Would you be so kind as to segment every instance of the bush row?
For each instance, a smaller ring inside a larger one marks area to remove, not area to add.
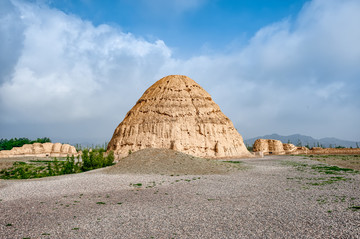
[[[105,150],[101,149],[92,151],[86,150],[83,151],[82,157],[78,156],[75,160],[75,156],[68,156],[65,160],[61,160],[55,159],[51,161],[45,160],[33,160],[28,163],[24,162],[15,162],[11,168],[5,169],[0,171],[0,178],[5,179],[23,179],[38,178],[50,176],[54,176],[68,174],[78,173],[87,171],[99,168],[113,165],[114,157],[113,151],[110,151],[107,156],[104,156]]]
[[[13,138],[9,140],[7,139],[0,139],[0,150],[10,150],[14,147],[20,147],[26,144],[41,143],[51,142],[50,138],[45,137],[43,138],[38,138],[35,140],[31,140],[27,138]]]

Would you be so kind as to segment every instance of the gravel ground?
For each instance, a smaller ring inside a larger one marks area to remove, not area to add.
[[[310,167],[320,162],[291,156],[269,156],[262,159],[242,159],[242,165],[247,169],[234,171],[228,174],[200,175],[185,175],[175,176],[156,174],[109,174],[105,168],[86,173],[31,180],[0,181],[0,238],[360,238],[360,210],[355,210],[360,204],[360,175],[349,172],[339,172],[339,174],[326,174]]]

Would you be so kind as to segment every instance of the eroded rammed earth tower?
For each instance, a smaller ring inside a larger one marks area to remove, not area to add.
[[[242,137],[237,131],[230,120],[221,111],[218,105],[214,102],[209,94],[199,85],[187,76],[177,75],[170,75],[159,80],[149,88],[145,92],[133,108],[129,111],[124,119],[116,129],[111,140],[108,145],[108,150],[112,150],[120,157],[128,156],[129,150],[133,152],[145,148],[167,148],[172,149],[196,156],[212,158],[233,157],[251,157],[252,155],[244,145]]]

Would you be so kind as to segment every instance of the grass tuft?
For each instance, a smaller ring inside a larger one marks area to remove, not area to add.
[[[360,206],[352,206],[348,208],[352,210],[354,211],[356,211],[360,210]]]

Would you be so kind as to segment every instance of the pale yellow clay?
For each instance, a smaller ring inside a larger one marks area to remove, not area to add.
[[[277,154],[275,155],[285,154],[285,151],[282,142],[278,140],[268,139],[257,139],[254,143],[253,147],[253,151],[256,152],[261,152],[265,155],[270,154]],[[288,144],[287,149],[293,148],[289,145]]]
[[[198,84],[193,80],[186,76],[180,75],[170,75],[159,80],[149,88],[145,92],[135,105],[126,115],[124,119],[116,129],[111,140],[108,145],[108,151],[113,150],[118,157],[122,157],[126,156],[131,152],[146,148],[165,148],[180,151],[194,156],[210,158],[243,157],[254,157],[244,145],[242,136],[237,131],[230,120],[221,111],[218,105],[214,102],[209,94]]]
[[[78,152],[76,151],[75,147],[68,144],[55,143],[35,143],[33,144],[26,144],[21,147],[15,147],[10,150],[4,150],[0,151],[0,158],[24,157],[66,157],[67,155],[71,156],[72,155],[77,156]]]
[[[259,154],[265,155],[272,154],[276,155],[289,154],[360,154],[360,149],[356,148],[324,148],[314,147],[310,149],[304,146],[300,147],[294,146],[296,145],[283,143],[279,140],[269,139],[257,139],[254,143],[253,150],[256,155],[261,155]]]

